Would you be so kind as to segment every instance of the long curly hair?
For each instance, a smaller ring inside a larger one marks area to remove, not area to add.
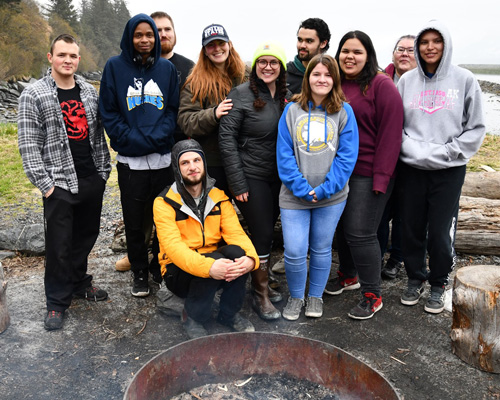
[[[233,87],[243,82],[245,77],[245,65],[238,53],[234,48],[231,41],[228,42],[230,48],[224,71],[220,71],[210,60],[206,55],[203,46],[200,52],[198,61],[189,74],[183,87],[189,85],[192,95],[191,103],[199,101],[202,106],[205,100],[212,104],[221,102]]]
[[[285,108],[286,102],[286,97],[288,92],[286,80],[286,73],[285,69],[283,65],[280,60],[280,72],[278,77],[276,81],[276,92],[278,96],[280,103],[280,108],[282,112]],[[252,68],[249,81],[250,81],[250,88],[254,95],[255,99],[253,103],[254,108],[258,110],[262,109],[267,103],[260,97],[257,85],[257,80],[259,79],[256,72],[257,64],[255,64]]]
[[[376,53],[372,42],[369,36],[365,33],[358,30],[347,32],[341,39],[335,56],[336,62],[340,65],[339,58],[342,48],[347,40],[355,38],[359,40],[367,52],[367,60],[363,69],[355,79],[355,81],[359,84],[361,92],[365,94],[375,76],[382,71],[378,64]],[[340,67],[340,73],[342,80],[346,79],[345,74]]]

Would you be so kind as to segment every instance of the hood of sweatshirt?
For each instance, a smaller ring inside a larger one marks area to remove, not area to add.
[[[445,25],[440,20],[431,20],[422,27],[416,37],[414,46],[417,52],[417,57],[415,57],[419,74],[428,79],[429,79],[425,73],[423,66],[424,62],[421,57],[419,49],[419,45],[422,35],[429,30],[434,30],[439,32],[443,38],[444,43],[443,54],[437,69],[434,75],[437,79],[439,79],[446,76],[451,66],[452,54],[452,42],[450,34]]]
[[[172,159],[172,166],[177,190],[185,203],[196,215],[203,222],[203,212],[207,199],[208,194],[215,184],[215,179],[211,178],[208,174],[206,159],[202,146],[195,139],[188,139],[177,142],[173,147],[171,155]],[[186,188],[179,167],[179,159],[185,152],[196,152],[202,157],[205,171],[205,179],[203,182],[203,191],[198,206],[191,195]]]
[[[133,37],[135,30],[140,23],[145,22],[149,24],[153,29],[155,37],[155,41],[153,49],[150,55],[153,58],[152,63],[160,58],[161,54],[161,44],[159,35],[154,20],[145,14],[138,14],[130,19],[125,26],[120,45],[122,52],[122,56],[135,63],[135,59],[140,56],[134,48]]]

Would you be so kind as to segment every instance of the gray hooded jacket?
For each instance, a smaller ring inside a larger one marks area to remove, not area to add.
[[[482,94],[478,82],[471,72],[452,64],[452,42],[449,32],[441,22],[432,20],[421,29],[415,40],[415,48],[418,52],[421,37],[424,32],[432,29],[437,31],[442,35],[444,42],[443,54],[436,72],[432,77],[428,77],[423,68],[423,62],[419,53],[416,58],[418,67],[404,74],[398,84],[398,89],[402,97],[404,109],[404,125],[400,159],[405,163],[416,168],[426,170],[437,170],[465,165],[480,147],[485,134],[485,124],[482,103]]]

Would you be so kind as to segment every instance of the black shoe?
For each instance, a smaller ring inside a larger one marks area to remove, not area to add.
[[[254,332],[255,328],[249,320],[243,317],[238,313],[236,313],[233,318],[229,318],[229,319],[221,317],[220,314],[217,318],[217,322],[223,325],[228,327],[237,332]]]
[[[187,334],[190,339],[194,339],[206,336],[208,335],[208,333],[202,324],[194,320],[188,316],[185,310],[183,310],[181,318],[183,326]]]
[[[162,281],[161,268],[159,264],[155,264],[157,265],[150,265],[149,270],[150,275],[151,273],[152,279],[156,284],[161,285]]]
[[[403,263],[395,260],[391,258],[389,258],[386,264],[382,267],[381,274],[383,278],[390,279],[395,279],[400,271],[403,267]]]
[[[144,297],[148,296],[150,292],[149,288],[148,279],[148,271],[146,268],[145,270],[141,270],[137,272],[134,272],[134,279],[133,286],[131,290],[131,294],[136,297]]]
[[[63,323],[64,312],[55,311],[53,310],[49,310],[44,320],[44,326],[47,331],[62,329]]]
[[[83,298],[89,301],[96,301],[94,302],[106,300],[108,297],[108,293],[104,290],[92,285],[86,288],[83,292],[79,293],[75,293],[74,297],[79,298]]]

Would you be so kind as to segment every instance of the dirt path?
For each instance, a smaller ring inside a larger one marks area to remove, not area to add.
[[[43,327],[45,303],[43,287],[43,258],[29,258],[2,260],[9,284],[7,293],[12,323],[7,331],[0,335],[0,399],[121,399],[129,382],[142,365],[160,352],[187,339],[178,320],[172,317],[167,317],[156,311],[154,294],[143,300],[130,296],[130,274],[114,272],[114,263],[121,255],[101,251],[99,256],[91,259],[89,268],[97,284],[109,291],[110,299],[103,303],[91,303],[84,300],[75,300],[68,311],[63,331],[46,332]],[[281,320],[269,323],[260,320],[251,309],[248,300],[243,311],[260,331],[270,331],[302,336],[327,342],[339,347],[367,363],[385,376],[406,400],[437,399],[500,399],[500,375],[486,373],[468,366],[450,352],[450,339],[451,313],[447,312],[434,316],[423,312],[423,301],[416,307],[406,307],[400,304],[399,296],[407,280],[401,279],[383,283],[384,308],[369,321],[355,321],[347,318],[347,312],[358,301],[359,291],[348,292],[340,296],[325,296],[325,315],[319,320],[310,320],[303,316],[296,322]],[[212,322],[208,327],[210,333],[228,332],[225,328]],[[461,263],[486,263],[488,259],[476,257]]]

